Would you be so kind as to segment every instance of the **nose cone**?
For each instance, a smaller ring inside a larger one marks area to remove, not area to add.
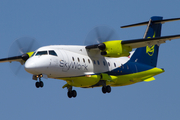
[[[25,66],[24,66],[26,71],[32,74],[36,74],[38,72],[36,71],[37,69],[36,61],[30,58],[30,59],[27,60],[25,64]]]
[[[32,74],[36,75],[44,73],[44,74],[47,73],[48,73],[48,68],[50,63],[49,58],[48,56],[44,56],[36,57],[38,56],[34,56],[30,58],[26,61],[25,66],[24,66],[26,71]]]

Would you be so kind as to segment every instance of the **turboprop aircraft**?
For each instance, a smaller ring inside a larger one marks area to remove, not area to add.
[[[78,93],[72,87],[90,88],[97,87],[102,87],[102,93],[111,93],[111,87],[130,85],[135,83],[144,81],[148,82],[156,79],[153,77],[164,72],[164,69],[158,68],[157,67],[158,52],[160,44],[164,43],[168,40],[171,40],[180,38],[180,35],[165,36],[161,37],[161,27],[163,23],[173,21],[180,20],[180,18],[168,19],[163,19],[163,17],[157,16],[152,16],[149,21],[140,23],[123,26],[120,28],[125,28],[144,25],[148,25],[147,26],[143,39],[125,40],[111,40],[107,37],[108,40],[95,44],[81,46],[73,45],[55,45],[45,46],[41,47],[34,51],[30,51],[28,47],[25,53],[21,48],[21,55],[0,59],[0,62],[18,62],[24,65],[24,69],[29,73],[32,74],[32,79],[38,81],[34,84],[38,88],[45,86],[41,78],[51,78],[56,79],[63,80],[67,82],[63,87],[68,89],[67,94],[69,98],[76,97]],[[20,43],[18,41],[17,44],[21,47]],[[131,52],[131,51],[136,48],[135,52]]]

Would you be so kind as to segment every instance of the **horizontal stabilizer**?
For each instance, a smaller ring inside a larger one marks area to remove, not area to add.
[[[149,82],[155,80],[155,78],[154,77],[150,77],[150,78],[144,80],[145,82]]]
[[[151,23],[156,24],[161,23],[162,24],[166,22],[175,21],[180,20],[180,18],[175,18],[171,19],[167,19],[161,20],[151,21]],[[134,27],[139,26],[146,25],[150,22],[149,21],[145,21],[147,22],[144,22],[133,24],[122,26],[120,27],[123,28]]]

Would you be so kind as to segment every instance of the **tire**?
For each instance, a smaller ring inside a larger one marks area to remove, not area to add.
[[[108,86],[106,86],[106,92],[109,93],[111,92],[111,88],[108,84]]]
[[[77,93],[74,89],[72,92],[72,97],[74,97],[74,99],[77,95]]]
[[[38,82],[36,82],[35,85],[38,89],[40,87],[40,83]]]
[[[102,89],[102,91],[105,95],[106,91],[106,87],[103,86]]]
[[[39,83],[41,88],[45,85],[44,84],[41,80]]]
[[[67,94],[68,97],[71,98],[72,98],[72,91],[68,91]]]

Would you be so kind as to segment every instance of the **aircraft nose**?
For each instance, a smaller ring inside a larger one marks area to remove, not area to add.
[[[44,73],[44,74],[48,72],[48,68],[50,63],[48,56],[43,56],[39,57],[32,57],[28,59],[25,63],[24,67],[26,71],[32,74],[36,75]]]
[[[36,62],[31,60],[27,60],[24,67],[26,71],[33,74],[36,73],[36,69],[37,65],[36,67]]]

